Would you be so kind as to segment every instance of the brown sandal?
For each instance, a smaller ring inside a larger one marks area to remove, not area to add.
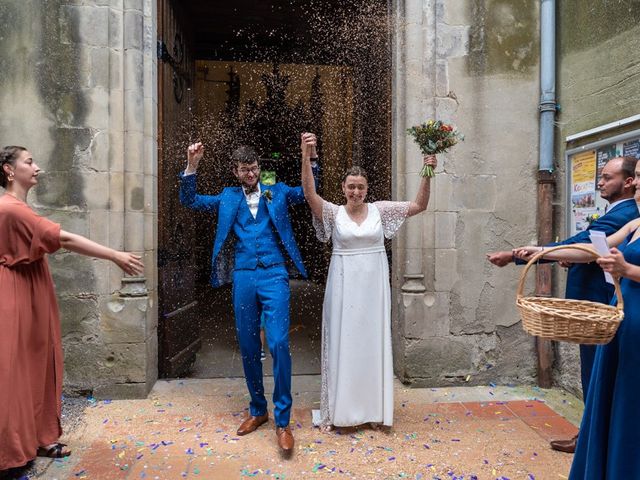
[[[63,451],[63,448],[68,445],[61,443],[56,443],[49,446],[44,446],[38,447],[37,452],[37,456],[42,457],[57,459],[66,457],[71,455],[71,450]]]

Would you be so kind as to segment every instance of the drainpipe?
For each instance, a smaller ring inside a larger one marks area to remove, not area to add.
[[[553,208],[552,204],[555,187],[554,165],[553,161],[554,149],[554,124],[557,105],[555,94],[556,72],[556,44],[555,40],[556,30],[556,0],[542,0],[540,13],[541,17],[541,25],[540,40],[541,44],[540,71],[540,80],[541,94],[539,107],[540,111],[539,138],[539,165],[537,183],[537,226],[538,244],[542,245],[552,242],[553,222]],[[549,389],[552,385],[552,367],[554,359],[553,345],[551,341],[536,337],[538,386]],[[536,275],[536,295],[549,297],[552,293],[552,263],[538,265]]]

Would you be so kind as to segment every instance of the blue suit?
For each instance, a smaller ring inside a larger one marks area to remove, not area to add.
[[[604,273],[596,262],[572,264],[568,270],[565,297],[569,299],[586,300],[609,304],[614,294],[614,287],[605,281]],[[607,213],[596,220],[585,230],[560,242],[552,243],[547,246],[566,245],[581,243],[591,243],[589,236],[589,230],[602,231],[608,236],[616,232],[630,221],[640,216],[637,204],[633,198],[621,202],[610,209]],[[596,346],[592,345],[580,345],[581,371],[581,380],[584,398],[586,399],[595,356]]]
[[[260,354],[260,312],[264,315],[267,341],[273,360],[275,388],[273,396],[275,421],[278,427],[289,426],[291,403],[291,359],[289,349],[289,278],[285,264],[289,259],[304,278],[307,274],[294,237],[287,206],[304,203],[303,187],[290,187],[280,182],[271,186],[260,185],[262,193],[255,219],[250,211],[242,187],[227,187],[218,195],[200,195],[196,193],[196,175],[180,175],[180,201],[184,206],[197,210],[210,212],[218,215],[217,226],[211,262],[211,284],[216,288],[233,279],[233,300],[237,335],[243,361],[245,376],[251,398],[249,411],[253,417],[267,414],[267,403],[264,392]]]

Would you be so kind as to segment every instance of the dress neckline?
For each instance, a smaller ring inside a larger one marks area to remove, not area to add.
[[[14,195],[6,191],[5,191],[3,195],[2,196],[6,198],[10,198],[12,201],[16,201],[22,204],[26,204],[27,203]]]
[[[366,203],[367,210],[367,214],[360,224],[358,223],[351,217],[346,209],[346,205],[341,205],[343,209],[345,214],[350,221],[358,227],[361,227],[369,218],[371,212],[370,205],[372,204]]]
[[[633,238],[637,235],[636,234],[640,228],[640,225],[636,227],[628,236],[629,240],[626,245],[630,245],[640,239],[640,235],[638,238]]]

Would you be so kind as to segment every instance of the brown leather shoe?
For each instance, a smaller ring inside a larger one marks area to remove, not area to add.
[[[276,427],[276,433],[279,447],[282,449],[284,454],[289,454],[293,451],[294,443],[294,439],[293,435],[289,426],[285,427]]]
[[[575,435],[572,439],[562,440],[555,440],[550,442],[551,448],[555,450],[567,453],[575,453],[578,435]]]
[[[268,413],[263,414],[265,415],[259,416],[250,416],[244,420],[240,426],[237,431],[237,436],[242,436],[253,432],[260,426],[268,421]]]

